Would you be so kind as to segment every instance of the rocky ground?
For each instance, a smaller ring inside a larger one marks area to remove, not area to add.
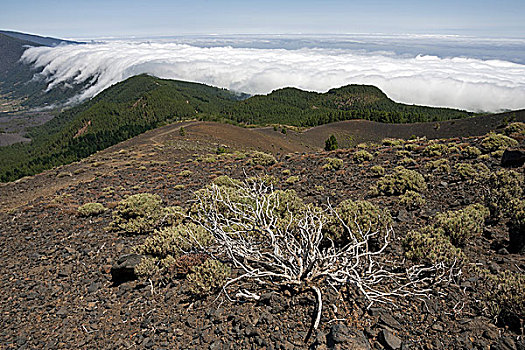
[[[488,288],[474,268],[521,273],[525,270],[525,256],[513,252],[508,245],[508,230],[505,221],[486,223],[483,234],[468,242],[462,249],[469,259],[460,279],[426,299],[410,298],[397,300],[396,305],[375,305],[368,310],[366,302],[351,288],[342,289],[340,294],[327,290],[320,330],[310,332],[315,303],[312,293],[276,288],[260,289],[260,301],[230,302],[219,291],[202,298],[192,295],[184,278],[140,279],[118,283],[112,280],[111,269],[118,259],[145,239],[140,235],[123,235],[106,229],[112,220],[111,210],[94,217],[79,217],[77,207],[88,202],[98,202],[112,210],[127,195],[146,192],[160,195],[165,205],[187,206],[196,191],[221,174],[241,179],[246,175],[270,174],[280,179],[280,188],[292,188],[307,202],[326,204],[328,197],[335,205],[345,199],[366,199],[389,211],[393,217],[396,236],[388,253],[402,255],[401,241],[408,231],[417,229],[431,222],[436,213],[457,209],[481,201],[480,187],[460,177],[454,167],[456,163],[485,163],[492,172],[501,169],[500,156],[489,156],[484,159],[464,159],[456,153],[433,157],[423,152],[429,141],[422,138],[410,152],[394,145],[374,145],[365,149],[375,156],[372,161],[357,162],[354,157],[356,149],[306,153],[307,147],[287,142],[281,144],[253,141],[250,149],[264,149],[277,155],[278,162],[272,166],[251,165],[249,159],[233,153],[229,156],[212,156],[218,146],[235,136],[214,135],[207,126],[198,128],[186,127],[186,135],[171,132],[118,145],[85,160],[1,187],[2,196],[5,200],[0,217],[0,292],[0,348],[11,349],[58,348],[260,349],[524,349],[523,328],[495,321],[487,311],[483,300]],[[407,157],[415,161],[404,165],[425,175],[428,187],[422,194],[427,203],[415,210],[408,210],[400,204],[398,196],[371,196],[368,189],[378,181],[371,174],[371,166],[380,165],[389,173]],[[482,137],[448,139],[442,143],[460,146],[479,146]],[[449,160],[451,172],[428,169],[426,164],[443,157]],[[328,157],[341,159],[344,165],[338,171],[322,169]],[[229,152],[239,148],[239,143],[231,142]],[[297,181],[286,181],[291,176],[298,176]]]

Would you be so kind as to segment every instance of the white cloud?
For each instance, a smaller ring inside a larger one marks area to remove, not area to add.
[[[26,50],[22,59],[43,69],[42,73],[49,83],[48,88],[72,79],[78,83],[86,82],[97,76],[97,81],[76,97],[80,100],[90,98],[111,85],[136,74],[147,73],[158,77],[199,82],[253,94],[267,93],[275,89],[288,86],[321,92],[347,84],[372,84],[382,89],[392,99],[404,103],[453,107],[476,111],[495,111],[525,108],[525,65],[498,60],[484,60],[469,58],[441,58],[434,56],[405,57],[389,53],[373,53],[344,49],[324,49],[306,48],[297,50],[237,48],[227,46],[207,48],[175,43],[157,42],[151,43],[111,42],[102,44],[68,45],[51,48],[37,47]]]

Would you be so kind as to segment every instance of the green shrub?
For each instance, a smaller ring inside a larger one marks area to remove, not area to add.
[[[481,142],[480,146],[482,151],[485,153],[489,153],[494,152],[499,150],[503,150],[509,147],[514,147],[518,145],[517,141],[507,136],[500,134],[493,133],[489,133]]]
[[[134,251],[139,254],[152,256],[159,259],[171,256],[176,258],[185,253],[190,252],[193,248],[207,247],[213,242],[213,238],[211,234],[203,228],[192,223],[180,224],[176,226],[170,226],[154,231],[152,235],[148,236],[141,245],[135,247]]]
[[[325,142],[325,150],[328,151],[332,151],[337,149],[338,147],[338,143],[336,138],[334,135],[330,135],[330,136]]]
[[[485,204],[489,209],[492,217],[497,219],[508,214],[509,204],[515,199],[521,198],[523,191],[523,176],[520,174],[512,170],[506,170],[502,169],[494,173],[491,173],[485,183],[484,200]]]
[[[464,259],[464,256],[460,249],[455,247],[444,234],[444,230],[442,228],[431,226],[426,226],[417,231],[410,231],[403,240],[403,245],[406,257],[417,262],[424,263],[435,264],[433,263],[443,262],[447,264],[453,264],[455,261],[460,262]]]
[[[234,188],[239,187],[242,183],[241,181],[233,179],[230,177],[226,175],[222,175],[217,177],[213,180],[213,183],[219,186],[233,187]]]
[[[510,218],[508,225],[509,227],[509,237],[511,250],[520,253],[525,253],[525,200],[515,200],[511,203]]]
[[[471,179],[476,177],[477,173],[476,169],[470,164],[468,163],[459,163],[457,164],[456,164],[455,168],[460,177],[464,180]]]
[[[403,167],[396,167],[393,174],[387,175],[377,181],[376,191],[378,194],[391,195],[399,195],[404,193],[409,190],[420,192],[424,191],[427,187],[424,177],[416,171],[407,169]]]
[[[98,203],[86,203],[78,208],[78,215],[83,217],[94,216],[98,215],[104,212],[106,209],[102,204]]]
[[[256,151],[251,154],[251,158],[249,162],[250,165],[255,165],[270,166],[276,163],[277,162],[274,156],[263,152]]]
[[[354,153],[353,158],[354,161],[358,163],[361,163],[365,161],[369,161],[373,159],[374,158],[372,154],[365,150],[361,150]]]
[[[377,166],[372,166],[370,169],[372,176],[377,177],[381,176],[385,174],[385,170],[382,166],[376,165]]]
[[[424,148],[423,153],[424,154],[428,156],[442,156],[442,155],[447,153],[449,148],[445,145],[440,143],[432,143],[430,144]]]
[[[151,277],[160,273],[160,269],[158,265],[157,264],[157,260],[153,258],[149,257],[146,257],[142,258],[139,264],[138,264],[134,267],[134,271],[137,276],[144,277]]]
[[[403,206],[409,210],[414,210],[422,207],[426,202],[424,198],[418,193],[414,191],[409,190],[399,197],[399,203]]]
[[[185,136],[186,134],[186,133],[185,129],[181,126],[179,129],[179,135],[181,136]]]
[[[475,159],[483,153],[476,147],[472,146],[467,146],[461,149],[461,154],[463,158],[468,159]]]
[[[389,146],[399,146],[403,144],[404,142],[404,141],[400,139],[390,138],[386,138],[381,141],[382,145]]]
[[[146,193],[142,193],[140,194],[132,195],[121,201],[117,206],[113,214],[113,221],[110,227],[114,230],[119,230],[130,233],[137,233],[139,234],[151,232],[159,225],[165,213],[162,207],[162,202],[159,196],[157,195]]]
[[[282,172],[282,174],[287,176],[291,175],[291,170],[289,169],[284,169]]]
[[[202,264],[192,268],[192,273],[187,275],[187,280],[192,292],[199,295],[203,295],[222,287],[231,273],[230,267],[217,260],[209,259]]]
[[[408,157],[403,157],[398,163],[399,165],[404,166],[412,166],[418,163],[413,159]]]
[[[428,170],[433,171],[439,173],[450,173],[451,169],[448,159],[437,159],[439,160],[430,161],[425,164],[425,168]]]
[[[401,157],[406,157],[411,156],[409,155],[412,153],[407,150],[398,150],[400,151],[396,151],[396,156]]]
[[[514,134],[525,135],[525,123],[521,122],[516,122],[509,124],[504,130],[506,135],[509,136]]]
[[[300,180],[299,176],[291,176],[289,177],[284,181],[288,184],[293,184],[299,181]]]
[[[322,169],[332,171],[338,170],[342,168],[343,166],[343,160],[336,158],[326,158],[326,162],[322,167]]]
[[[178,175],[182,177],[188,177],[192,175],[194,173],[190,170],[184,170],[178,173]]]
[[[450,211],[443,213],[436,214],[436,227],[441,228],[446,236],[450,238],[452,244],[456,246],[464,246],[467,241],[482,234],[485,220],[490,214],[487,208],[480,204],[473,204],[461,210],[454,211]]]
[[[339,204],[335,210],[338,215],[331,217],[326,226],[326,235],[334,241],[338,246],[343,246],[349,242],[349,233],[339,220],[340,218],[345,224],[358,239],[362,237],[361,232],[381,232],[380,236],[385,234],[392,224],[392,218],[387,209],[381,209],[375,205],[367,201],[359,201],[345,200]]]
[[[523,319],[525,319],[525,275],[521,272],[515,272],[505,271],[496,275],[488,274],[487,279],[489,283],[487,299],[488,308],[491,316],[499,321],[499,323],[509,327],[516,332],[522,331],[523,323]]]

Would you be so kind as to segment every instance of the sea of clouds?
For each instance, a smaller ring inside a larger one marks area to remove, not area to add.
[[[231,38],[221,39],[209,38],[141,40],[111,40],[98,43],[28,48],[21,59],[41,71],[38,76],[47,80],[49,90],[60,84],[86,84],[86,88],[70,102],[76,102],[91,98],[109,86],[137,74],[146,73],[159,77],[204,83],[250,94],[264,94],[279,88],[291,86],[307,90],[324,92],[332,88],[350,84],[370,84],[379,87],[393,100],[405,103],[459,108],[474,111],[496,111],[525,108],[525,65],[518,59],[511,60],[503,56],[492,55],[490,60],[477,55],[471,46],[464,55],[449,56],[436,54],[429,49],[432,45],[417,49],[421,52],[407,50],[399,51],[400,44],[392,41],[389,47],[375,44],[370,40],[347,40],[345,45],[323,38],[316,38],[305,44],[303,39],[263,38],[253,39]],[[441,52],[460,52],[460,47],[452,44],[444,45]],[[403,41],[406,48],[417,47],[417,43],[429,41],[420,37],[418,42]],[[456,39],[439,38],[440,42],[449,42]]]

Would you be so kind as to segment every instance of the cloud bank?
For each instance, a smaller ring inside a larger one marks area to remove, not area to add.
[[[378,87],[394,100],[403,103],[460,108],[472,111],[496,111],[525,108],[525,65],[499,60],[483,60],[471,58],[442,58],[435,56],[423,56],[407,57],[388,52],[370,52],[355,50],[326,48],[280,49],[243,48],[227,46],[217,47],[199,47],[181,43],[151,42],[110,42],[98,44],[72,45],[53,47],[37,47],[26,50],[21,60],[42,70],[40,74],[48,83],[48,90],[62,83],[87,83],[88,87],[75,97],[75,102],[90,98],[111,85],[134,75],[146,73],[162,78],[177,79],[198,82],[252,94],[264,94],[276,89],[290,86],[313,91],[323,92],[335,87],[351,84],[370,84]]]

